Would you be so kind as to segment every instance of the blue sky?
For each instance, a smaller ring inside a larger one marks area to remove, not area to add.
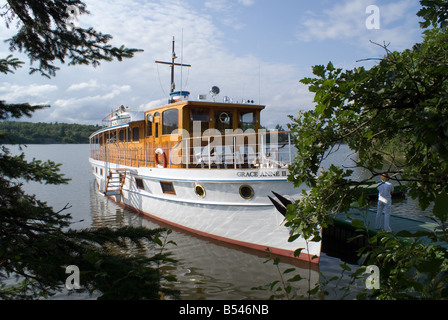
[[[97,68],[82,66],[68,67],[63,65],[55,77],[49,80],[38,75],[28,75],[29,65],[26,56],[14,53],[28,64],[13,75],[0,76],[0,99],[10,102],[50,103],[51,109],[36,112],[31,121],[97,124],[112,109],[123,104],[134,109],[143,110],[166,103],[169,90],[169,66],[155,65],[154,60],[170,60],[172,36],[176,38],[177,54],[184,63],[192,64],[192,68],[176,69],[176,89],[190,90],[192,100],[200,94],[207,94],[212,85],[220,87],[221,93],[217,100],[227,96],[235,101],[251,99],[267,106],[262,115],[262,124],[269,127],[288,124],[288,115],[296,115],[298,110],[313,108],[313,97],[299,80],[310,75],[312,66],[332,62],[338,67],[349,69],[363,65],[370,67],[373,62],[355,62],[360,59],[381,57],[384,51],[368,41],[390,43],[390,50],[405,50],[421,40],[421,31],[416,14],[421,6],[418,0],[314,0],[151,0],[85,0],[90,16],[80,16],[77,25],[84,27],[91,27],[114,36],[112,44],[144,49],[135,58],[121,62],[104,63]],[[379,10],[379,29],[368,29],[365,23],[373,13],[365,9],[374,4]],[[16,30],[1,26],[0,37],[5,40]],[[10,53],[3,42],[0,46],[0,56],[4,57]]]

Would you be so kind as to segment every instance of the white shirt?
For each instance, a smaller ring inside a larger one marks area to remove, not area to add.
[[[378,200],[384,203],[391,203],[392,192],[394,191],[394,187],[393,186],[390,182],[386,181],[386,182],[380,182],[377,188],[379,192]]]

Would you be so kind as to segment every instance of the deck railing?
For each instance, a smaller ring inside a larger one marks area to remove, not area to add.
[[[212,168],[225,169],[250,168],[287,168],[291,162],[294,154],[291,133],[284,131],[272,131],[266,132],[261,130],[257,133],[251,132],[220,135],[203,135],[199,137],[185,137],[176,143],[176,140],[169,146],[154,146],[148,143],[135,144],[127,142],[109,141],[105,144],[91,144],[91,158],[126,166],[143,167],[151,167],[162,166],[172,168],[187,168],[208,169]]]

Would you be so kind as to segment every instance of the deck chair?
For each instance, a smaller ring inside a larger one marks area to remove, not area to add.
[[[217,164],[218,168],[219,168],[220,160],[215,151],[214,153],[212,148],[212,152],[209,151],[210,147],[208,146],[204,146],[206,147],[194,147],[194,151],[195,155],[196,163],[200,163],[202,168],[203,168],[212,164],[212,163]]]
[[[247,163],[249,167],[253,167],[252,166],[257,158],[257,156],[252,146],[241,146],[239,148],[240,150],[240,154],[242,158],[242,162],[245,163]]]
[[[216,151],[216,155],[217,155],[220,161],[220,163],[223,163],[225,168],[227,169],[229,165],[232,166],[237,161],[238,157],[238,155],[231,150],[233,149],[229,146],[223,146],[220,148],[218,147]],[[239,163],[239,167],[241,168],[241,163]]]

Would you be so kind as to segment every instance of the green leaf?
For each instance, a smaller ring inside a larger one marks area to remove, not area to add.
[[[434,205],[433,212],[435,216],[443,222],[445,222],[448,218],[448,194],[445,192],[438,194],[434,201]]]
[[[303,278],[299,275],[297,275],[288,280],[288,282],[294,282],[301,281]]]
[[[286,269],[283,273],[285,274],[290,273],[296,270],[295,268],[288,268],[290,269]]]
[[[348,265],[344,264],[340,264],[341,268],[346,271],[351,271],[351,269]]]
[[[300,248],[294,251],[294,257],[298,257],[301,253],[303,249],[304,251],[304,248]]]
[[[356,228],[365,228],[365,225],[363,221],[359,219],[354,219],[351,221],[351,225]]]

